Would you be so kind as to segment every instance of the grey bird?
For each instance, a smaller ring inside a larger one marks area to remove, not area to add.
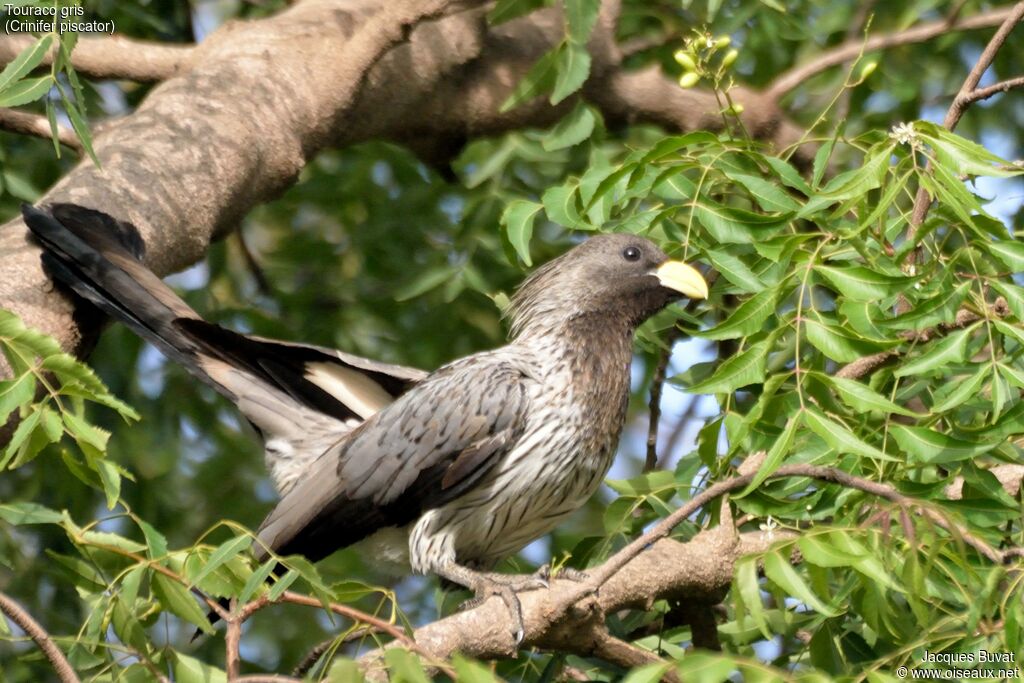
[[[332,443],[317,437],[315,446],[288,441],[279,429],[271,439],[288,443],[278,450],[318,449],[315,454],[301,453],[302,471],[282,488],[283,498],[260,527],[254,553],[260,562],[273,555],[301,554],[314,562],[358,542],[379,560],[389,559],[418,573],[432,573],[471,590],[481,600],[497,594],[511,611],[517,643],[523,636],[523,619],[516,591],[543,585],[545,577],[506,575],[490,571],[495,564],[556,527],[590,498],[609,469],[626,415],[633,334],[640,323],[679,297],[707,298],[707,286],[698,270],[669,258],[649,240],[631,234],[596,235],[535,271],[514,294],[511,307],[511,340],[506,346],[454,361],[421,378],[404,369],[371,367],[389,378],[406,378],[356,419],[345,415]],[[248,338],[199,321],[192,314],[173,318],[170,326],[186,335],[194,346],[180,349],[177,340],[156,334],[174,359],[191,361],[200,368],[192,371],[229,395],[258,427],[267,433],[269,421],[256,422],[252,407],[271,408],[283,394],[300,410],[337,422],[339,415],[323,412],[324,396],[319,403],[305,402],[296,385],[312,383],[349,411],[347,382],[318,381],[318,371],[365,377],[366,361],[325,351]],[[133,230],[114,220],[122,237],[97,244],[88,260],[76,256],[51,235],[62,222],[86,242],[67,208],[53,207],[54,217],[26,208],[26,220],[47,248],[50,271],[109,313],[134,319],[137,332],[141,315],[110,303],[110,282],[98,282],[80,263],[111,252],[113,244],[130,244]],[[276,368],[275,347],[323,355],[296,365],[286,380]],[[152,338],[154,324],[141,324]]]

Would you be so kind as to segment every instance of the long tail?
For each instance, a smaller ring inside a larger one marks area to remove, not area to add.
[[[47,212],[25,204],[22,208],[26,223],[45,249],[42,260],[49,272],[88,302],[123,323],[197,377],[236,403],[260,427],[260,416],[273,408],[261,391],[270,391],[273,404],[282,394],[302,406],[338,420],[364,419],[420,379],[425,373],[415,369],[378,363],[328,349],[246,336],[206,322],[141,261],[145,247],[135,227],[96,210],[70,204],[54,204]]]
[[[205,321],[140,261],[144,245],[135,227],[101,212],[70,204],[57,204],[46,210],[23,206],[25,222],[44,247],[43,264],[53,276],[100,310],[122,322],[197,377],[231,400],[264,437],[267,463],[279,492],[287,491],[322,450],[426,375],[415,369],[383,364],[330,349],[243,335]]]

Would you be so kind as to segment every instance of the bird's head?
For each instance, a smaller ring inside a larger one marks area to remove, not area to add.
[[[510,310],[513,337],[544,332],[584,318],[613,327],[625,325],[631,330],[670,302],[681,298],[702,299],[708,296],[707,284],[699,272],[683,262],[672,260],[648,239],[626,234],[607,234],[593,237],[536,270],[519,288],[513,298]]]

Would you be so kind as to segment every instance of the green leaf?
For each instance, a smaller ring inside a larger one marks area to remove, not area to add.
[[[727,169],[725,173],[728,177],[742,185],[757,201],[760,206],[767,211],[794,212],[800,209],[800,204],[775,184],[756,176],[731,171]]]
[[[204,611],[185,587],[165,575],[155,571],[151,576],[150,583],[151,591],[163,608],[197,627],[205,633],[213,633],[214,629],[206,616]]]
[[[815,153],[812,170],[812,185],[817,188],[819,185],[827,169],[830,158],[836,142],[835,137],[825,141],[818,149]]]
[[[532,266],[532,261],[529,251],[529,242],[532,237],[534,220],[536,215],[542,207],[540,204],[524,200],[514,200],[508,204],[501,218],[501,223],[506,229],[506,233],[510,243],[527,266]]]
[[[932,412],[937,413],[944,412],[962,404],[967,400],[977,395],[989,373],[990,365],[978,365],[975,372],[967,379],[959,378],[954,382],[940,388],[951,390],[942,394],[937,393],[936,397],[937,401],[932,407]]]
[[[758,488],[771,474],[777,470],[790,450],[797,430],[802,423],[801,413],[797,412],[789,418],[784,429],[767,453],[755,476],[745,489],[735,497],[742,498]]]
[[[193,585],[199,584],[202,580],[215,571],[225,563],[237,555],[251,546],[252,541],[247,535],[241,535],[226,541],[217,547],[210,555],[206,562],[195,576],[190,577],[190,580]]]
[[[865,442],[844,426],[812,408],[808,406],[805,410],[805,422],[812,431],[819,436],[832,448],[841,454],[847,453],[879,460],[894,461],[895,459]]]
[[[174,683],[227,683],[227,678],[225,672],[199,660],[176,651],[171,650],[169,656],[173,663]]]
[[[100,428],[90,424],[83,418],[70,412],[63,412],[62,416],[67,432],[75,439],[86,443],[92,446],[101,452],[105,451],[110,434],[104,430]]]
[[[596,117],[592,109],[581,100],[575,107],[571,113],[561,119],[557,125],[542,140],[542,145],[545,150],[552,151],[571,147],[589,138],[593,131],[596,121]]]
[[[975,324],[967,328],[957,331],[938,341],[927,344],[925,353],[901,365],[894,373],[895,377],[914,376],[920,375],[953,363],[963,362],[966,356],[968,342],[971,334],[978,324]]]
[[[551,96],[549,101],[552,105],[556,105],[581,88],[588,77],[590,72],[591,57],[585,46],[572,42],[563,44],[558,51],[557,74]]]
[[[799,600],[820,614],[827,616],[836,616],[837,612],[821,601],[807,585],[803,579],[782,555],[780,551],[767,554],[764,558],[764,565],[766,577],[789,595]]]
[[[878,340],[867,340],[844,328],[824,321],[804,318],[804,328],[807,339],[810,343],[830,359],[843,363],[848,363],[877,352],[887,347],[895,346],[898,342],[882,342]]]
[[[27,502],[0,504],[0,519],[13,526],[31,524],[60,524],[64,518],[63,514],[39,504]]]
[[[724,206],[703,197],[693,206],[693,214],[696,219],[718,243],[748,244],[759,238],[763,233],[777,229],[788,221],[789,216],[766,216],[736,208]]]
[[[390,673],[389,680],[398,683],[430,683],[422,664],[414,654],[402,648],[387,648],[385,652],[385,657]]]
[[[564,0],[564,7],[565,15],[568,27],[568,36],[571,41],[585,45],[589,39],[594,26],[597,20],[600,8],[600,0]]]
[[[84,119],[83,112],[79,111],[80,103],[85,101],[79,98],[78,103],[69,101],[63,97],[63,92],[61,92],[65,105],[65,110],[72,125],[72,127],[82,144],[83,148],[97,167],[101,165],[92,145],[92,138],[87,124]]]
[[[96,470],[99,476],[106,500],[108,509],[113,510],[120,500],[121,482],[121,474],[117,466],[108,460],[99,460],[96,464]]]
[[[554,83],[557,71],[556,63],[560,50],[556,48],[543,55],[531,68],[518,84],[511,94],[501,106],[500,112],[504,113],[523,103],[531,100],[550,90]]]
[[[260,587],[264,586],[277,564],[277,560],[272,558],[263,563],[247,580],[241,592],[238,597],[239,602],[244,604],[250,600],[253,595],[258,591]]]
[[[821,265],[816,265],[814,271],[820,274],[832,284],[838,292],[849,299],[859,301],[874,301],[888,297],[903,291],[913,282],[914,278],[892,276],[879,273],[862,266],[849,266],[841,267]]]
[[[901,450],[918,462],[932,464],[942,464],[960,461],[985,453],[1000,445],[1000,441],[988,443],[973,441],[965,441],[927,428],[898,425],[892,425],[891,432]]]
[[[760,330],[763,324],[775,311],[778,291],[773,289],[768,289],[762,291],[741,304],[727,320],[708,330],[694,332],[695,336],[714,340],[731,339],[750,335]]]
[[[0,95],[0,107],[14,107],[36,101],[46,95],[53,86],[55,80],[50,76],[24,79],[5,89]]]
[[[1004,168],[1009,163],[977,143],[959,136],[943,127],[927,121],[918,121],[914,123],[915,132],[932,147],[941,165],[951,168],[956,176],[975,175],[998,177],[1007,177],[1018,175],[1019,171]]]
[[[819,374],[819,379],[831,385],[845,404],[857,411],[870,411],[875,410],[890,414],[898,414],[913,417],[920,417],[922,416],[891,401],[861,382],[850,379]]]
[[[137,554],[146,550],[147,546],[114,533],[101,531],[89,530],[81,532],[80,536],[81,544],[89,546],[93,546],[101,548],[113,548],[130,553]]]
[[[147,544],[147,552],[150,559],[159,559],[167,556],[168,552],[168,545],[165,536],[149,523],[141,519],[136,519],[136,522],[142,531]]]
[[[983,248],[1006,265],[1010,269],[1012,273],[1020,273],[1024,272],[1024,243],[1016,240],[1002,240],[980,244]]]
[[[15,468],[32,458],[18,453],[22,446],[29,443],[30,438],[40,422],[42,415],[42,411],[34,411],[19,423],[9,441],[0,463],[0,468],[7,467],[10,461],[10,470]],[[19,456],[11,463],[15,455]]]
[[[892,329],[907,329],[920,330],[940,324],[952,322],[956,315],[971,286],[971,282],[965,282],[943,296],[935,296],[924,302],[918,302],[910,312],[879,324],[884,327]]]
[[[764,379],[766,360],[769,348],[767,340],[753,345],[742,352],[729,358],[721,364],[712,376],[687,388],[688,393],[703,394],[730,393],[741,387],[760,382]]]
[[[576,206],[578,195],[578,187],[574,185],[564,185],[550,188],[543,193],[542,200],[546,214],[550,220],[564,227],[578,229],[585,227]]]
[[[47,34],[34,44],[21,51],[0,73],[0,97],[5,96],[9,91],[10,86],[39,66],[53,45],[54,34]]]
[[[278,599],[294,582],[300,575],[298,571],[291,569],[275,581],[269,593],[268,598],[272,602]]]
[[[35,380],[32,374],[27,372],[15,379],[0,381],[0,426],[5,423],[12,412],[22,406],[29,404],[33,400],[35,389]]]
[[[834,203],[856,197],[861,197],[871,190],[880,186],[887,169],[892,145],[885,145],[869,152],[863,164],[855,170],[839,174],[817,193],[814,198],[829,200]]]
[[[739,596],[746,611],[753,619],[759,630],[766,639],[770,639],[774,637],[765,616],[758,577],[758,563],[755,557],[747,556],[738,560],[735,565],[736,569],[734,581]]]
[[[632,667],[627,674],[621,681],[621,683],[657,683],[662,680],[670,665],[666,663],[664,664],[651,664],[644,666],[636,667]],[[690,655],[687,655],[686,662],[690,663]],[[694,652],[694,657],[698,654]]]
[[[756,293],[764,291],[764,284],[750,268],[737,256],[723,249],[705,249],[703,253],[721,275],[732,284],[744,291],[750,293]]]
[[[764,156],[763,159],[772,169],[779,178],[788,186],[808,196],[812,194],[812,190],[795,167],[783,159],[771,156]]]
[[[827,542],[822,534],[809,534],[801,536],[798,540],[797,544],[804,558],[812,564],[822,567],[836,567],[853,566],[862,556],[851,554],[839,549]]]

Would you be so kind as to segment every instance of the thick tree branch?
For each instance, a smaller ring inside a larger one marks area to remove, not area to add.
[[[190,67],[195,53],[194,46],[159,43],[131,39],[121,36],[111,36],[97,37],[81,35],[72,53],[72,65],[79,74],[87,77],[101,79],[123,79],[141,82],[154,82],[166,80],[182,73]],[[29,34],[8,34],[0,36],[0,65],[11,61],[23,50],[36,42],[38,38]],[[43,61],[42,66],[50,66],[56,50],[56,46]]]
[[[0,593],[0,609],[8,618],[22,629],[37,645],[51,664],[59,680],[63,683],[79,683],[79,678],[64,655],[43,627],[15,601],[5,594]]]
[[[873,52],[903,45],[923,42],[953,32],[988,28],[1002,24],[1012,12],[1013,8],[1005,7],[964,18],[955,17],[921,24],[902,31],[870,37],[866,40],[850,40],[793,68],[776,78],[765,94],[774,99],[781,98],[810,78],[828,69],[851,61],[863,53]]]
[[[52,140],[52,134],[49,122],[46,117],[9,108],[0,108],[0,129],[12,133]],[[63,126],[58,125],[57,130],[59,143],[71,149],[80,155],[83,151],[82,145],[76,134],[71,130]]]

